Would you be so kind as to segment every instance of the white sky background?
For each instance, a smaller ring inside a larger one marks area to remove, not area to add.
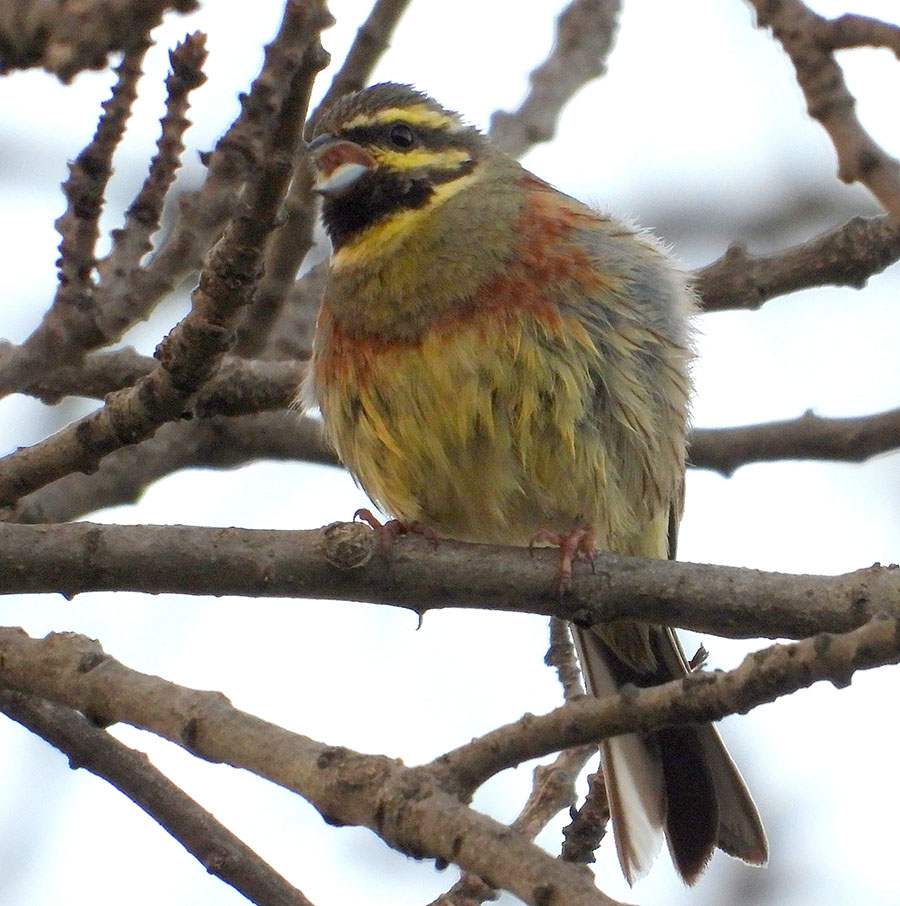
[[[502,723],[556,706],[560,692],[541,661],[547,641],[544,619],[471,612],[430,613],[419,632],[412,614],[364,604],[122,595],[5,597],[0,603],[0,620],[40,636],[54,629],[86,632],[127,665],[194,687],[224,691],[237,706],[317,739],[420,762]],[[751,222],[786,197],[833,181],[834,154],[820,126],[808,120],[787,59],[739,1],[627,2],[608,77],[584,90],[564,113],[558,139],[527,157],[527,166],[567,192],[654,226],[653,212],[713,210],[727,223]],[[725,733],[755,794],[772,839],[772,876],[781,906],[813,902],[896,904],[896,672],[888,669],[857,676],[847,691],[820,686],[726,723]],[[18,906],[128,902],[132,906],[238,904],[246,901],[205,871],[135,805],[15,725],[0,722],[0,903]],[[863,291],[824,289],[775,300],[760,312],[720,314],[703,318],[695,421],[704,427],[795,417],[809,407],[824,415],[864,414],[900,403],[898,274],[895,267]],[[691,472],[679,554],[685,559],[797,572],[833,573],[900,559],[900,457],[894,454],[862,466],[801,463],[744,467],[730,479]],[[305,802],[247,774],[197,761],[175,747],[127,727],[116,735],[141,749],[318,904],[419,905],[446,888],[454,875],[394,854],[366,830],[328,828]],[[65,165],[89,139],[112,80],[109,73],[82,75],[68,88],[41,72],[0,79],[0,210],[12,212],[18,228],[0,246],[0,334],[19,342],[35,327],[52,294]],[[515,107],[526,90],[526,74],[546,56],[558,1],[534,0],[510,17],[510,4],[460,1],[451,6],[418,1],[409,11],[375,77],[413,82],[484,127],[493,109]],[[209,148],[237,114],[236,94],[249,86],[281,13],[278,0],[253,3],[213,3],[193,17],[170,17],[158,34],[142,96],[120,155],[105,227],[112,228],[141,180],[156,138],[168,49],[189,29],[209,32],[208,84],[194,95],[186,173],[197,179],[196,150]],[[295,464],[263,463],[232,472],[195,471],[172,476],[149,489],[139,505],[102,513],[103,520],[305,529],[350,516],[366,499],[339,470]],[[900,155],[900,66],[887,51],[853,51],[840,56],[863,121],[889,151]],[[615,897],[644,904],[714,903],[736,864],[720,855],[697,889],[684,891],[663,857],[648,879],[630,892],[613,863],[611,840],[597,862],[601,888]],[[15,396],[0,403],[3,451],[32,442],[93,404],[46,412],[35,402]],[[475,805],[504,820],[512,817],[531,783],[529,766],[502,775],[480,794]],[[338,66],[369,4],[360,0],[331,0],[338,25],[323,36]],[[894,0],[817,0],[813,8],[829,17],[850,11],[897,20]],[[179,315],[170,306],[160,317],[128,338],[147,353]],[[728,236],[675,249],[690,267],[711,261],[723,252]],[[708,639],[713,666],[731,667],[756,644]],[[849,210],[871,210],[863,190],[836,189]],[[747,869],[741,902],[751,904],[758,873]],[[750,250],[777,248],[782,237],[755,238]],[[559,824],[541,839],[556,852]],[[839,224],[845,215],[827,213],[821,227]]]

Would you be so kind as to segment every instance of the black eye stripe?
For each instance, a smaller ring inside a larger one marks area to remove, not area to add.
[[[398,145],[391,138],[392,130],[403,124],[412,131],[415,139],[409,148],[422,147],[437,151],[455,147],[471,149],[472,145],[464,133],[451,133],[443,129],[424,126],[412,127],[401,121],[395,121],[390,123],[355,127],[339,131],[342,137],[361,145],[367,145],[395,149]]]

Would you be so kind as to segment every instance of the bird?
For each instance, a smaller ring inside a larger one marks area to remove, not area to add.
[[[379,509],[404,526],[424,526],[439,539],[523,546],[550,539],[561,545],[561,585],[571,584],[572,561],[595,547],[620,555],[672,558],[683,499],[693,351],[691,322],[697,304],[687,276],[652,235],[563,194],[494,146],[483,132],[411,85],[383,82],[338,99],[315,123],[306,150],[332,251],[329,277],[316,325],[312,356],[300,395],[306,406],[319,408],[327,436],[345,466]],[[629,885],[646,874],[665,841],[683,882],[694,885],[717,848],[752,865],[766,864],[769,849],[757,807],[713,724],[622,735],[601,742],[601,760],[618,859]],[[621,620],[572,629],[589,694],[604,697],[626,686],[648,687],[685,677],[692,669],[672,628]]]

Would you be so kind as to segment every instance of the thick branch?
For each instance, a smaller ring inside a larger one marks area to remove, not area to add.
[[[821,631],[847,631],[880,611],[900,615],[900,568],[875,566],[838,576],[789,575],[745,569],[598,554],[593,574],[584,564],[576,572],[573,590],[561,598],[558,593],[556,550],[536,550],[531,557],[524,549],[441,541],[436,550],[422,538],[400,538],[388,557],[374,532],[358,523],[336,523],[319,530],[293,532],[177,526],[120,526],[83,523],[56,525],[20,525],[0,524],[0,593],[60,592],[68,597],[87,591],[131,591],[353,600],[408,607],[420,613],[433,608],[464,607],[559,616],[582,624],[625,617],[737,638],[768,637],[803,638]]]
[[[740,466],[755,462],[768,462],[795,459],[862,462],[876,455],[900,449],[900,408],[881,413],[859,417],[837,418],[822,418],[809,411],[797,419],[740,427],[713,429],[696,429],[692,432],[689,456],[692,467],[712,469],[729,476]]]
[[[767,255],[753,256],[742,246],[733,244],[719,260],[693,272],[694,284],[700,297],[702,310],[706,312],[740,309],[757,309],[771,299],[804,289],[825,285],[848,286],[860,289],[866,285],[868,278],[881,272],[900,258],[900,228],[888,216],[877,218],[854,218],[843,225],[801,244]]]
[[[57,701],[105,724],[124,722],[160,735],[203,759],[245,769],[301,795],[313,804],[331,824],[366,826],[399,851],[421,858],[435,858],[472,871],[534,906],[557,902],[573,906],[611,906],[612,902],[595,888],[591,876],[576,867],[559,861],[499,823],[465,806],[438,786],[427,771],[406,768],[400,761],[326,745],[235,709],[222,694],[192,690],[131,670],[104,653],[97,642],[72,634],[53,634],[42,640],[32,640],[22,631],[0,629],[0,658],[3,664],[2,682],[5,688]]]
[[[152,765],[146,755],[127,747],[105,731],[94,726],[80,714],[66,707],[16,692],[0,691],[0,711],[29,729],[65,754],[73,768],[83,768],[104,779],[122,792],[159,823],[199,861],[207,871],[229,884],[258,906],[311,906],[311,902],[214,817]]]
[[[620,0],[572,0],[557,18],[553,47],[546,61],[530,74],[531,91],[515,112],[497,111],[491,118],[490,136],[495,145],[514,157],[520,157],[538,143],[548,141],[554,137],[562,109],[585,84],[602,76],[606,71],[606,60],[613,47],[620,8]]]
[[[849,685],[855,671],[900,662],[900,617],[881,615],[842,635],[821,634],[793,645],[777,645],[747,657],[738,669],[725,673],[695,673],[680,681],[596,699],[584,696],[542,716],[528,715],[444,755],[427,766],[411,769],[394,760],[329,746],[270,724],[234,708],[223,695],[188,689],[127,668],[104,653],[97,642],[72,634],[55,634],[35,641],[20,630],[0,629],[2,680],[5,689],[50,699],[106,724],[122,722],[156,733],[204,759],[247,769],[307,798],[331,822],[367,826],[402,852],[451,861],[531,903],[608,904],[582,871],[552,858],[512,831],[462,805],[458,801],[500,770],[561,749],[590,744],[613,735],[719,720],[827,679],[839,688]]]

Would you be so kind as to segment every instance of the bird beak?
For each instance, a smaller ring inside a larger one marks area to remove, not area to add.
[[[315,172],[313,191],[326,196],[337,196],[347,191],[366,173],[377,167],[377,161],[371,154],[358,144],[337,138],[329,134],[323,134],[308,145],[306,150]]]

